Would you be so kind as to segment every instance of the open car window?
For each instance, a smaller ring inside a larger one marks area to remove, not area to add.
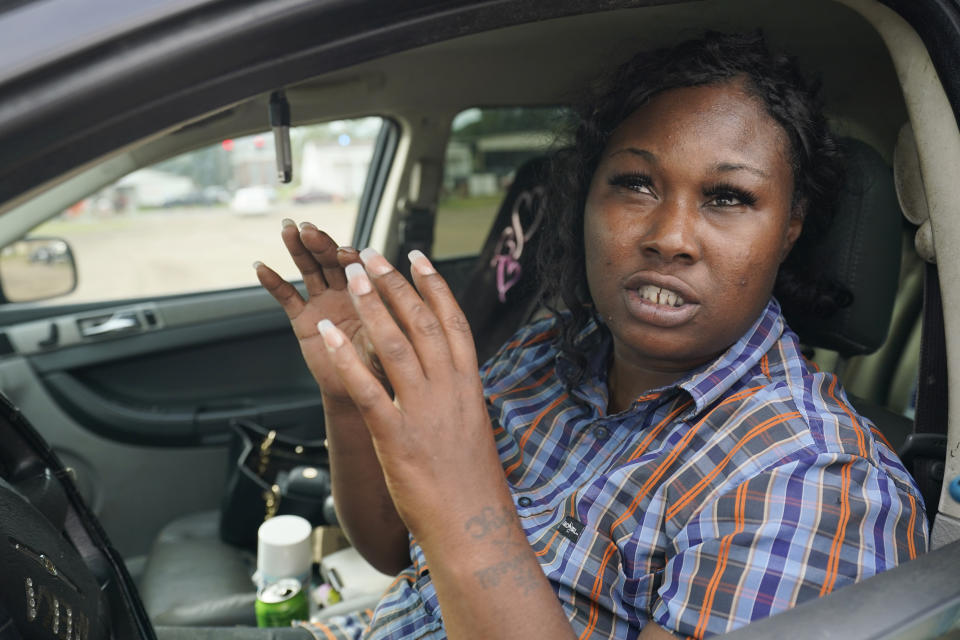
[[[453,120],[446,152],[442,190],[437,209],[433,255],[439,259],[471,256],[479,253],[516,170],[528,160],[545,154],[562,143],[570,116],[569,110],[558,107],[499,107],[495,108],[471,108],[458,113]]]
[[[70,249],[77,268],[77,286],[71,294],[46,300],[45,304],[63,304],[173,295],[256,285],[252,261],[261,260],[289,279],[300,278],[279,238],[282,219],[309,220],[322,226],[339,242],[349,244],[357,221],[359,205],[378,134],[387,122],[377,116],[290,128],[294,162],[293,181],[289,184],[277,184],[273,135],[268,132],[223,140],[200,149],[189,151],[128,174],[85,198],[33,229],[26,238],[61,238]],[[61,256],[49,255],[50,242],[37,244],[42,251],[7,258],[55,263]]]

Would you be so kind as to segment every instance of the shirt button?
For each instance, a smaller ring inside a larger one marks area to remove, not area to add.
[[[594,435],[596,439],[601,440],[606,440],[609,436],[609,432],[607,428],[601,426],[594,429]]]
[[[527,507],[531,506],[533,502],[532,499],[526,496],[523,496],[518,499],[519,506],[523,507]]]

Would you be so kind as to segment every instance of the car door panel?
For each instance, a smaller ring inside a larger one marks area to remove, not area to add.
[[[241,290],[160,299],[149,303],[104,306],[67,313],[48,307],[46,316],[7,326],[4,331],[14,351],[0,360],[0,389],[42,429],[54,448],[74,470],[86,497],[124,555],[144,554],[159,528],[181,514],[218,507],[226,474],[230,420],[249,417],[283,432],[322,438],[323,419],[320,395],[304,363],[286,318],[269,295],[257,288]],[[83,319],[123,317],[130,314],[141,322],[136,328],[82,336]],[[50,345],[51,326],[57,326],[57,342]],[[146,322],[147,311],[155,320]]]

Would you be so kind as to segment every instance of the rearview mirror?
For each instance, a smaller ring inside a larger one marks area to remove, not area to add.
[[[9,245],[0,250],[0,289],[5,302],[31,302],[64,295],[73,291],[77,284],[77,274],[72,252],[67,242],[59,238],[45,237],[33,237],[20,240]]]

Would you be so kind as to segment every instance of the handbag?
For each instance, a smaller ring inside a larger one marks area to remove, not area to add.
[[[233,431],[230,459],[236,462],[230,466],[220,514],[220,538],[227,543],[252,550],[256,548],[258,527],[266,520],[277,515],[298,515],[308,520],[315,527],[331,523],[331,506],[326,504],[331,500],[328,454],[325,441],[302,441],[288,437],[249,420],[235,420],[230,424]]]

